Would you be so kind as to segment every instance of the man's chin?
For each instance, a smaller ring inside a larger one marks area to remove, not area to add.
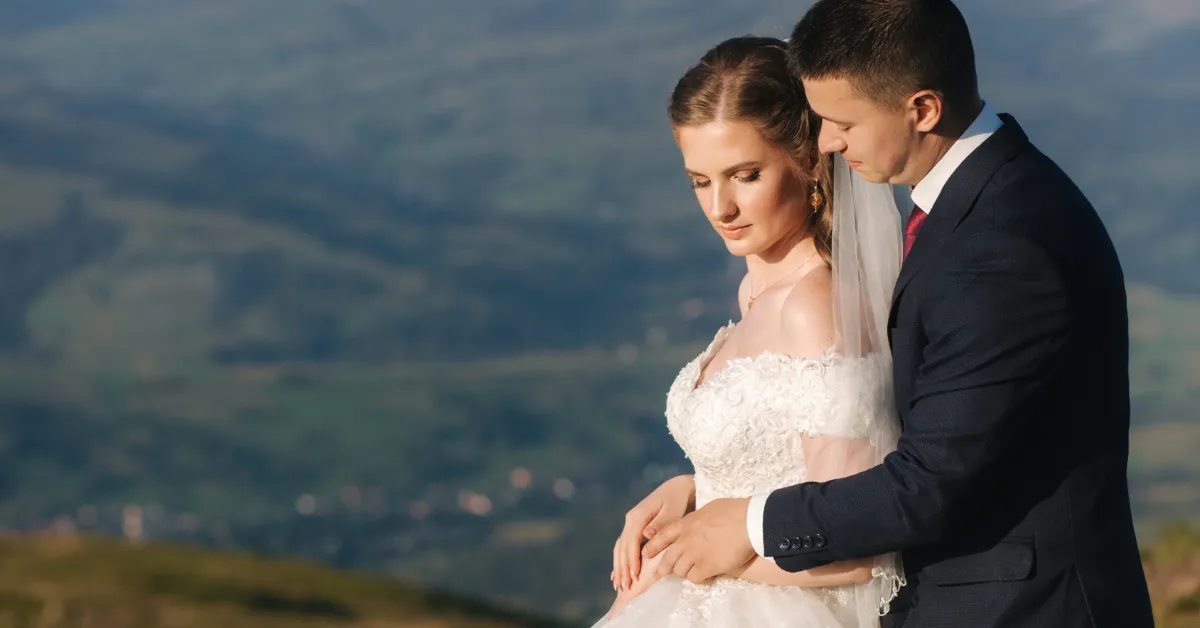
[[[889,183],[889,177],[872,171],[862,170],[856,170],[857,173],[864,181],[872,183]]]

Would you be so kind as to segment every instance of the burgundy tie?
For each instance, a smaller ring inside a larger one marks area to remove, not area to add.
[[[903,255],[907,258],[919,231],[924,223],[928,215],[925,211],[918,207],[914,206],[907,221],[905,229],[904,248]]]

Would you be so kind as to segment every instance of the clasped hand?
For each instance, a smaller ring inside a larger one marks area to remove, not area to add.
[[[749,498],[717,499],[659,531],[643,548],[642,555],[646,561],[662,555],[657,567],[657,575],[661,577],[673,574],[694,583],[708,583],[718,576],[736,573],[753,560],[755,553],[747,532],[746,521]]]

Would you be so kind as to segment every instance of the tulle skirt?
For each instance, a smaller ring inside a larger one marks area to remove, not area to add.
[[[858,625],[835,591],[764,585],[731,578],[719,578],[709,585],[698,585],[672,576],[660,580],[613,617],[604,616],[593,628],[844,628]]]

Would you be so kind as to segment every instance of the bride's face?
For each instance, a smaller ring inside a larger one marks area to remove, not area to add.
[[[755,126],[745,122],[714,122],[696,126],[687,126],[676,129],[676,135],[684,160],[684,165],[704,213],[731,253],[740,256],[765,254],[803,228],[807,213],[808,184],[801,179],[799,170],[788,154],[777,145],[765,139]]]
[[[864,96],[845,79],[803,80],[803,84],[811,107],[822,119],[819,142],[821,153],[841,153],[848,165],[869,182],[914,185],[921,179],[912,171],[917,167],[912,157],[920,142],[917,121],[911,110],[905,107],[888,108]]]

